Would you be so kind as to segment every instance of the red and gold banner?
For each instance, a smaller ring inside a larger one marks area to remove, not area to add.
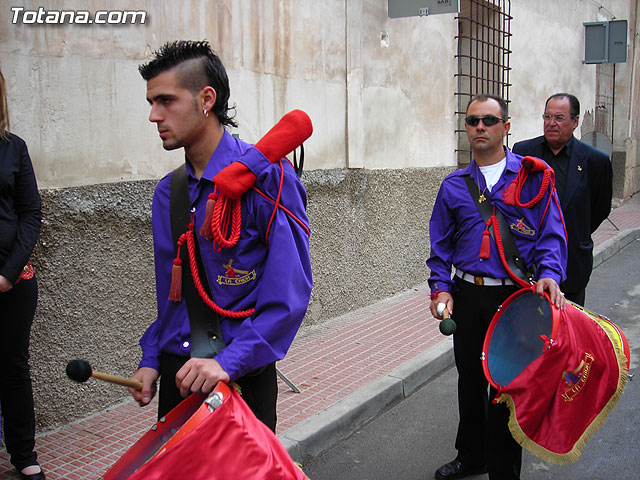
[[[562,464],[576,461],[589,438],[598,430],[619,398],[628,379],[629,363],[629,347],[626,339],[618,327],[607,319],[568,302],[565,309],[560,310],[535,294],[528,287],[511,296],[496,314],[488,331],[483,350],[483,364],[487,378],[499,392],[493,401],[506,403],[511,411],[509,427],[516,441],[533,454],[551,463]]]

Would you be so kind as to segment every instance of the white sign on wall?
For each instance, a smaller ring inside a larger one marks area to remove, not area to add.
[[[423,16],[448,13],[457,13],[460,11],[459,0],[388,0],[388,14],[389,18],[396,18],[418,16]]]

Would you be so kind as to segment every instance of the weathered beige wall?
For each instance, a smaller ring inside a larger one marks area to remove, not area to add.
[[[165,2],[140,1],[90,2],[66,0],[51,2],[3,2],[0,18],[0,65],[8,79],[14,131],[28,140],[41,188],[158,178],[182,160],[180,152],[163,152],[153,125],[146,122],[145,86],[136,69],[163,42],[179,38],[209,39],[227,66],[240,125],[236,132],[247,141],[256,141],[281,115],[296,107],[308,111],[315,125],[315,135],[307,142],[307,168],[397,168],[454,165],[455,130],[455,14],[397,19],[387,19],[386,0],[270,1],[224,0]],[[512,124],[511,142],[541,134],[540,114],[548,94],[561,90],[572,91],[580,98],[587,123],[595,108],[595,65],[584,65],[584,22],[619,18],[631,19],[630,44],[637,43],[634,0],[612,0],[604,9],[591,0],[512,0],[511,110]],[[145,25],[12,25],[11,5],[29,8],[145,10],[148,14]],[[629,132],[632,105],[636,104],[633,61],[616,65],[615,150],[624,151],[628,140],[638,134]]]
[[[563,91],[575,94],[581,102],[580,124],[574,135],[579,138],[594,131],[594,115],[596,104],[596,65],[582,63],[584,58],[584,23],[589,22],[626,19],[629,24],[627,62],[607,66],[615,75],[613,137],[614,196],[619,202],[640,190],[638,148],[639,133],[637,112],[640,100],[638,76],[639,70],[637,0],[610,1],[606,6],[591,0],[583,0],[567,2],[562,0],[512,1],[512,50],[511,61],[512,69],[511,108],[512,124],[510,144],[542,134],[542,121],[540,117],[544,109],[544,103],[550,94]]]
[[[364,74],[364,86],[362,96],[363,110],[364,168],[387,168],[431,167],[455,164],[455,136],[453,127],[455,118],[455,47],[456,22],[454,15],[387,19],[387,1],[369,1],[363,16],[362,34]]]
[[[140,1],[122,2],[93,1],[88,8],[84,2],[66,0],[55,2],[28,1],[2,4],[0,18],[0,65],[7,79],[13,131],[27,139],[41,188],[61,187],[158,178],[181,161],[181,152],[163,152],[154,126],[149,123],[144,83],[136,69],[164,42],[176,39],[209,39],[229,72],[232,104],[236,104],[239,129],[231,131],[253,143],[286,112],[297,107],[309,112],[316,132],[307,143],[306,168],[339,168],[347,166],[347,143],[351,144],[351,166],[371,168],[421,167],[453,164],[453,136],[449,120],[453,117],[454,16],[389,20],[385,1],[346,1],[338,0],[319,2],[313,0],[165,2]],[[12,24],[12,5],[35,11],[42,5],[47,9],[146,10],[148,19],[144,25],[40,25]],[[353,48],[349,53],[351,64],[347,68],[347,35]],[[349,97],[351,108],[347,109],[347,74],[350,78]],[[405,147],[401,154],[397,150],[398,143]],[[354,130],[347,133],[347,121]],[[389,43],[380,42],[384,34]]]
[[[564,91],[575,94],[580,100],[582,109],[580,123],[576,133],[577,138],[593,131],[593,119],[596,97],[596,64],[583,64],[584,54],[584,23],[617,19],[629,20],[629,46],[627,63],[615,63],[614,135],[613,139],[613,151],[624,152],[630,139],[637,138],[637,129],[629,127],[634,120],[631,114],[632,105],[637,105],[638,82],[633,80],[637,74],[637,56],[633,56],[637,48],[637,21],[636,17],[637,2],[626,0],[609,2],[603,9],[597,1],[585,0],[568,2],[560,0],[514,1],[512,5],[512,30],[513,34],[511,63],[513,67],[511,97],[512,132],[511,143],[542,134],[542,123],[541,116],[546,98],[553,93]]]
[[[640,32],[640,6],[637,1],[632,3],[629,16],[630,24],[635,27],[631,33],[630,43],[631,47],[628,60],[631,65],[628,66],[631,78],[629,91],[623,98],[629,105],[627,118],[619,121],[627,131],[624,168],[621,183],[622,198],[626,198],[640,191]]]
[[[581,123],[585,116],[594,111],[596,82],[595,65],[583,65],[584,53],[584,22],[597,21],[604,19],[599,17],[597,7],[589,0],[568,1],[559,0],[512,1],[512,47],[511,64],[512,68],[511,79],[513,83],[510,94],[512,102],[510,108],[512,118],[511,145],[517,141],[542,135],[542,115],[546,99],[553,93],[566,91],[577,96],[581,103]],[[576,131],[576,135],[580,138],[580,126]]]

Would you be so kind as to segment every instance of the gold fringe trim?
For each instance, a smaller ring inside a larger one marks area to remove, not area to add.
[[[232,382],[231,385],[235,390],[238,394],[242,396],[242,391],[241,387],[238,383],[234,382]]]
[[[541,446],[526,435],[522,430],[517,421],[514,401],[511,395],[503,393],[496,399],[496,403],[505,403],[510,411],[508,426],[514,439],[524,448],[535,456],[547,462],[559,465],[563,465],[575,462],[579,459],[582,449],[590,438],[598,431],[619,399],[629,378],[627,366],[627,359],[623,351],[623,345],[612,337],[611,325],[603,325],[599,319],[589,315],[604,331],[612,344],[617,360],[619,373],[616,390],[602,410],[586,428],[582,435],[577,440],[570,451],[563,453],[553,452]]]

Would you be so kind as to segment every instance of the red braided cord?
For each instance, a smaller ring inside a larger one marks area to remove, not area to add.
[[[526,169],[520,169],[517,178],[517,187],[515,193],[515,202],[517,206],[525,208],[531,208],[539,202],[543,197],[548,188],[553,172],[551,169],[546,169],[543,173],[543,177],[540,189],[535,198],[525,204],[521,203],[520,198],[520,194],[528,175],[529,171]]]
[[[276,199],[274,203],[274,208],[271,215],[267,228],[265,238],[267,248],[269,245],[269,235],[271,226],[277,211],[277,209],[280,204],[281,193],[283,185],[284,175],[284,170],[281,159],[279,163],[280,169],[280,180],[279,187]]]
[[[554,200],[559,211],[561,212],[562,210],[561,206],[559,202],[559,198],[556,191],[555,193]],[[568,243],[568,235],[566,229],[566,225],[564,219],[562,215],[562,220],[563,228],[565,236],[565,239]]]
[[[193,236],[193,224],[190,224],[186,233],[187,237],[187,245],[188,249],[191,273],[196,288],[200,296],[206,305],[218,314],[226,317],[238,319],[248,317],[254,314],[255,310],[254,308],[236,312],[224,309],[218,306],[208,295],[203,286],[199,275],[195,251],[195,244]]]
[[[281,204],[277,206],[281,209],[295,221],[304,229],[308,236],[310,236],[310,231],[308,227],[296,216],[285,207]],[[277,203],[261,191],[255,187],[252,189],[259,194],[264,198],[274,204]]]
[[[541,227],[544,220],[546,216],[547,211],[548,212],[551,201],[552,195],[550,194],[546,204],[542,215],[540,221],[538,225],[538,229],[539,231]]]
[[[186,234],[184,233],[180,235],[180,236],[177,243],[177,253],[176,257],[173,261],[174,266],[175,265],[181,265],[182,261],[180,256],[181,248],[184,244],[186,240]]]
[[[547,168],[543,173],[543,178],[540,189],[536,197],[526,204],[522,204],[520,201],[520,195],[522,187],[528,175],[528,169],[524,173],[524,179],[522,176],[523,169],[520,170],[516,179],[515,200],[515,205],[526,208],[530,208],[535,205],[541,200],[548,188],[550,182],[553,187],[555,186],[555,173],[552,168]],[[545,207],[538,226],[538,229],[540,229],[550,205],[552,195],[558,210],[562,211],[556,191],[554,196],[551,190],[549,198]],[[568,238],[566,230],[566,226],[563,218],[562,220],[565,239]]]
[[[219,252],[221,248],[231,248],[236,244],[240,236],[241,222],[241,200],[231,200],[224,195],[220,194],[218,199],[215,205],[211,221],[211,228],[214,244],[214,251]],[[228,238],[223,238],[223,230],[225,233],[228,229],[229,215],[231,218],[232,228]]]

